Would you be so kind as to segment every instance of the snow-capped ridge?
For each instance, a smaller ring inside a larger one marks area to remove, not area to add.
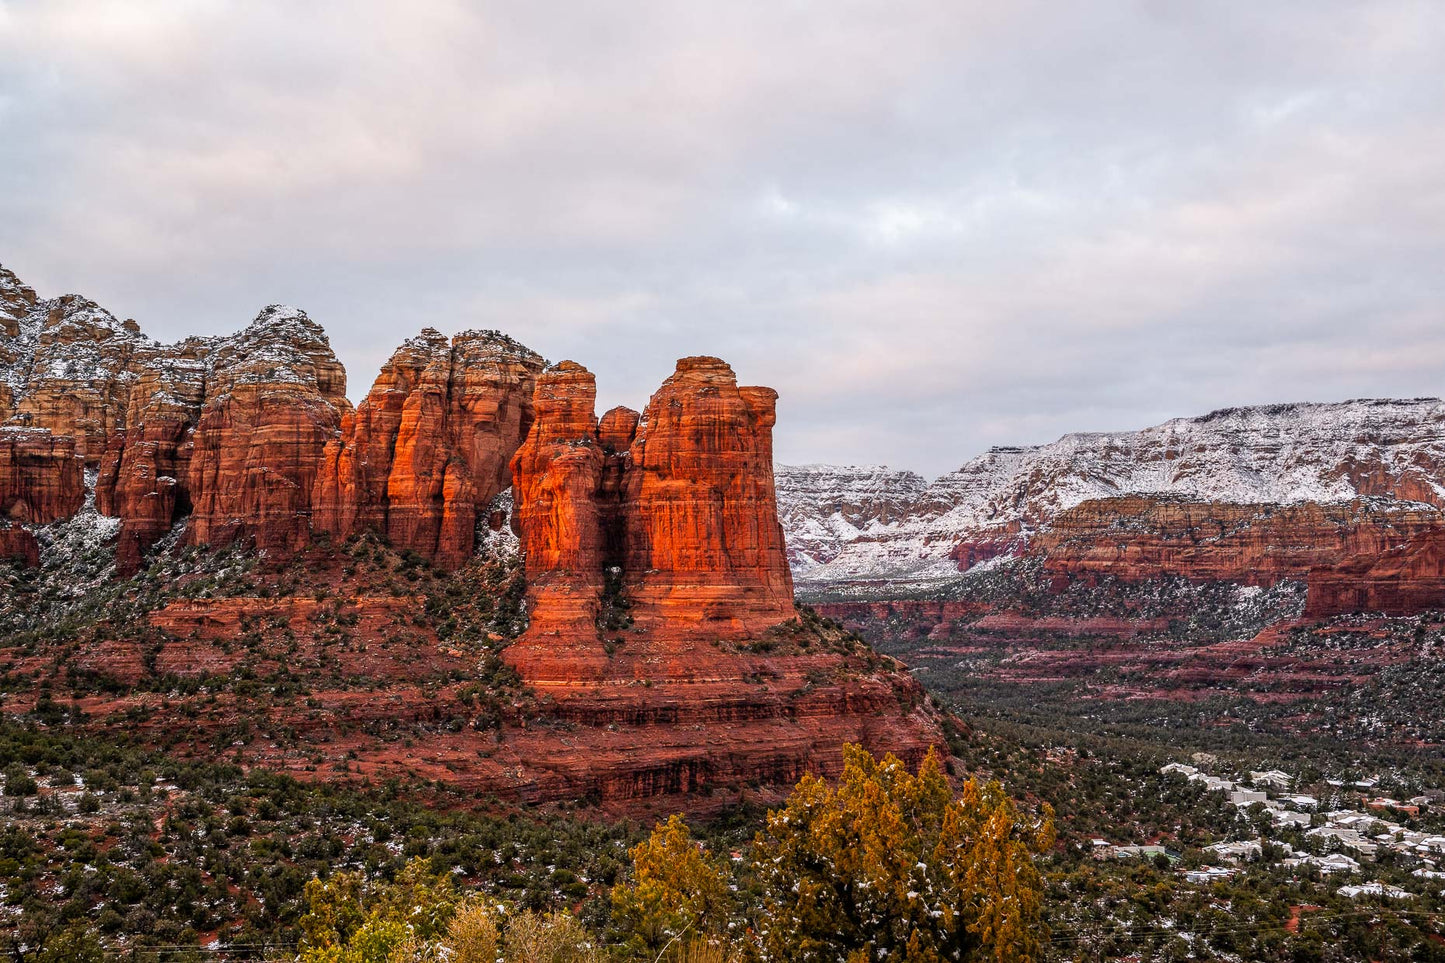
[[[1445,402],[1435,398],[1410,399],[1356,399],[1335,403],[1296,403],[1227,408],[1134,431],[1071,433],[1043,446],[996,446],[913,492],[905,485],[873,495],[844,469],[831,488],[819,484],[829,473],[811,465],[804,471],[783,467],[778,470],[779,504],[797,576],[806,582],[957,574],[956,549],[964,542],[999,539],[1001,532],[1020,543],[1052,517],[1089,499],[1133,494],[1246,504],[1338,503],[1364,496],[1381,496],[1445,506]],[[854,505],[850,517],[869,519],[865,525],[840,525],[835,503]],[[877,507],[887,501],[886,517]]]

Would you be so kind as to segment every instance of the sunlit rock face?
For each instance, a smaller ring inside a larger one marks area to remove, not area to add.
[[[610,410],[599,423],[594,412],[595,378],[579,364],[564,361],[540,376],[534,401],[537,421],[513,460],[515,511],[529,577],[532,627],[511,656],[515,664],[571,675],[583,663],[600,672],[603,634],[596,622],[604,607],[625,605],[632,633],[674,640],[735,640],[751,637],[793,616],[792,586],[773,487],[771,430],[775,420],[776,393],[767,388],[738,387],[732,368],[716,358],[685,358],[640,414],[624,408]]]
[[[540,356],[497,332],[465,332],[450,340],[428,328],[396,350],[364,400],[342,419],[339,432],[326,446],[314,492],[314,530],[344,536],[370,530],[385,536],[395,547],[416,552],[446,567],[456,567],[472,556],[478,522],[484,521],[492,500],[511,484],[508,463],[532,425],[535,381],[543,365]]]

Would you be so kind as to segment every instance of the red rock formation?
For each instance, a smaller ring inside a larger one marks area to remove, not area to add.
[[[0,526],[0,561],[11,561],[23,566],[33,568],[40,564],[39,545],[34,533],[19,525],[5,524]]]
[[[117,575],[128,576],[139,569],[143,552],[190,512],[189,471],[192,432],[204,403],[207,377],[205,359],[211,344],[199,339],[188,339],[153,361],[140,377],[132,390],[125,423],[132,426],[111,436],[97,476],[96,503],[100,513],[122,519],[116,552]]]
[[[48,524],[71,516],[85,504],[83,462],[72,437],[54,434],[46,429],[0,427],[0,559],[18,559],[28,566],[39,565],[39,545],[33,533],[23,526]]]
[[[98,464],[112,433],[123,427],[130,390],[138,372],[154,356],[157,346],[144,337],[135,321],[121,321],[91,301],[75,294],[37,303],[32,314],[39,314],[34,352],[22,396],[15,403],[14,423],[45,428],[75,438],[76,449],[88,465]]]
[[[47,429],[0,428],[0,519],[22,524],[47,524],[70,516],[80,509],[84,502],[83,464],[73,437],[54,434]]]
[[[526,641],[507,657],[527,677],[599,679],[605,669],[606,657],[597,622],[606,585],[605,569],[616,560],[610,556],[602,518],[615,525],[620,471],[617,457],[604,452],[594,411],[596,391],[594,375],[574,362],[564,361],[540,374],[534,397],[535,423],[511,462],[513,477],[513,520],[527,565],[530,622]],[[612,488],[607,496],[601,491],[605,472]],[[616,417],[608,427],[615,442],[626,444],[616,437]]]
[[[1125,496],[1085,502],[1060,514],[1028,544],[1028,554],[1043,558],[1046,570],[1063,576],[1108,576],[1135,581],[1173,575],[1197,581],[1217,580],[1264,586],[1286,579],[1303,580],[1314,569],[1353,555],[1375,556],[1408,543],[1417,534],[1440,526],[1440,513],[1407,503],[1365,499],[1343,504],[1245,505]]]
[[[664,624],[672,634],[682,631],[708,638],[746,638],[793,615],[792,584],[774,492],[771,431],[775,421],[776,392],[766,387],[738,387],[731,367],[714,357],[683,358],[644,411],[631,446],[623,487],[622,513],[625,519],[624,592],[633,599],[633,616],[639,625]]]
[[[611,800],[705,791],[746,781],[789,783],[806,771],[836,771],[841,743],[851,741],[914,759],[942,739],[916,682],[889,660],[879,660],[860,644],[796,618],[772,483],[771,436],[776,395],[768,388],[739,388],[730,368],[714,358],[685,358],[641,415],[620,407],[595,420],[595,379],[580,366],[567,361],[541,374],[535,399],[537,421],[513,460],[515,512],[528,574],[529,628],[502,653],[555,718],[576,725],[563,749],[549,748],[546,765],[554,774],[533,792],[590,792]]]
[[[532,392],[542,358],[497,332],[464,332],[449,342],[437,331],[428,329],[402,346],[383,369],[367,398],[343,420],[339,434],[328,443],[315,489],[315,529],[345,536],[368,529],[386,535],[395,547],[413,550],[446,566],[458,566],[472,555],[479,516],[509,483],[508,462],[532,424]]]
[[[536,420],[526,440],[510,462],[514,477],[514,518],[527,562],[534,634],[580,633],[595,641],[595,621],[604,587],[604,568],[608,565],[599,504],[605,455],[598,439],[598,423],[594,413],[595,379],[585,368],[567,360],[540,375],[534,397]]]
[[[1310,572],[1305,616],[1309,618],[1322,618],[1354,612],[1368,612],[1405,616],[1445,609],[1445,521],[1437,526],[1417,534],[1402,544],[1383,551],[1365,551]]]
[[[664,649],[693,639],[734,640],[751,637],[793,616],[792,589],[773,488],[771,439],[776,393],[767,388],[739,388],[731,368],[715,358],[684,358],[640,416],[626,408],[610,410],[599,425],[594,413],[595,379],[584,367],[566,361],[542,374],[535,398],[537,421],[513,460],[515,513],[527,562],[532,626],[507,657],[534,683],[600,677],[617,668],[597,622],[604,608],[624,606],[635,634],[651,637]],[[690,675],[700,664],[683,660],[677,671]]]
[[[221,342],[208,358],[210,374],[206,403],[195,427],[186,483],[193,509],[185,537],[188,544],[220,544],[240,539],[251,540],[264,553],[294,552],[309,541],[311,494],[321,467],[323,449],[350,406],[345,396],[345,375],[320,327],[297,309],[271,305],[241,334]]]

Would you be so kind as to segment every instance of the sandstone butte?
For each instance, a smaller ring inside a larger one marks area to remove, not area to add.
[[[629,781],[639,762],[690,790],[733,782],[749,770],[768,773],[770,782],[789,782],[809,769],[837,767],[842,742],[853,741],[915,759],[942,738],[917,686],[889,660],[880,664],[800,635],[773,486],[771,441],[776,395],[771,389],[739,387],[730,367],[716,358],[684,358],[640,415],[623,408],[595,417],[595,379],[580,365],[565,361],[540,375],[534,399],[536,420],[513,460],[515,519],[526,561],[531,622],[502,655],[559,717],[583,726],[586,753],[574,765]],[[725,732],[727,751],[708,749]]]
[[[568,683],[589,672],[596,678],[646,664],[650,675],[704,672],[705,653],[669,666],[666,651],[643,653],[654,634],[672,641],[746,639],[794,616],[792,584],[776,509],[771,452],[776,395],[771,389],[739,387],[730,367],[716,358],[685,358],[640,415],[627,409],[613,409],[599,422],[594,413],[595,381],[585,367],[566,361],[542,375],[535,398],[537,421],[513,460],[515,517],[522,539],[532,601],[532,627],[509,651],[508,660],[538,681]],[[628,654],[619,660],[607,655],[607,633],[598,627],[605,610],[626,612]]]
[[[81,512],[93,486],[96,512],[120,519],[115,568],[122,577],[144,566],[146,551],[169,534],[191,545],[250,544],[272,562],[279,580],[295,555],[333,592],[348,561],[322,541],[368,532],[450,569],[472,558],[479,527],[499,524],[496,497],[513,484],[531,588],[531,628],[505,652],[533,693],[533,709],[509,710],[505,732],[426,733],[428,753],[448,778],[477,790],[536,801],[586,796],[605,801],[788,785],[806,771],[835,767],[845,740],[900,753],[913,762],[942,741],[938,717],[908,673],[837,630],[797,618],[773,489],[771,439],[776,395],[770,389],[739,387],[729,366],[713,358],[684,358],[641,416],[624,408],[594,417],[595,384],[584,368],[566,363],[544,373],[541,357],[496,332],[467,332],[449,340],[430,328],[401,346],[354,411],[345,396],[345,374],[321,328],[297,308],[268,306],[239,334],[160,345],[83,297],[44,300],[0,268],[0,490],[5,496],[0,552],[37,563],[35,529]],[[97,649],[80,655],[84,667],[123,679],[145,673],[136,646],[154,632],[155,665],[180,674],[228,671],[236,638],[262,620],[304,640],[329,609],[312,599],[273,596],[175,599],[117,637],[100,630]],[[401,639],[433,637],[416,619],[415,600],[352,590],[328,605],[355,611],[360,673],[382,689],[317,688],[315,700],[345,706],[345,718],[385,728],[398,710],[419,718],[438,680],[453,681],[468,663],[438,637],[391,651]],[[379,774],[433,765],[415,756],[401,760],[385,742],[356,744],[355,758]],[[185,722],[161,718],[158,735]],[[373,645],[388,653],[380,663],[365,653]],[[315,724],[287,716],[298,733]],[[327,636],[313,655],[325,665]]]

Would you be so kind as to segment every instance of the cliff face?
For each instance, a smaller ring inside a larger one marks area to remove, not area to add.
[[[472,556],[479,516],[509,484],[508,462],[532,424],[532,393],[543,359],[512,340],[494,332],[465,332],[448,342],[438,331],[427,329],[401,346],[386,365],[365,400],[342,420],[339,433],[327,443],[314,493],[315,529],[345,536],[369,530],[384,535],[398,548],[411,550],[453,568]]]
[[[159,347],[144,337],[134,321],[120,321],[93,302],[75,294],[47,300],[31,300],[25,312],[5,325],[9,342],[0,356],[11,374],[5,414],[12,424],[40,427],[74,438],[76,449],[88,465],[98,464],[111,433],[122,427],[130,391],[140,369],[151,361]]]
[[[1287,579],[1305,581],[1314,570],[1353,556],[1375,556],[1398,549],[1441,527],[1441,512],[1424,505],[1378,498],[1335,504],[1256,505],[1194,502],[1128,496],[1088,501],[1055,517],[1028,545],[1027,554],[1042,559],[1045,571],[1058,576],[1089,577],[1109,576],[1131,582],[1175,575],[1195,581],[1217,580],[1252,586],[1268,586]]]
[[[665,635],[672,643],[687,639],[736,640],[751,637],[793,616],[792,588],[776,506],[771,463],[771,433],[776,395],[771,389],[739,387],[730,366],[714,358],[684,358],[641,414],[616,408],[599,423],[594,413],[595,381],[590,371],[566,361],[541,375],[535,398],[537,421],[513,460],[515,512],[530,580],[532,627],[507,658],[533,678],[602,674],[613,661],[603,655],[605,630],[597,624],[605,609],[615,617],[621,607],[636,635]]]
[[[512,458],[514,517],[529,578],[530,622],[527,658],[519,650],[509,658],[535,674],[543,662],[558,662],[562,643],[576,650],[566,662],[596,661],[597,625],[608,567],[616,563],[617,490],[602,491],[604,462],[620,461],[616,446],[609,451],[601,445],[594,408],[596,391],[594,376],[581,366],[567,360],[541,374],[534,397],[536,419],[525,441]],[[604,515],[615,536],[610,542],[604,534]],[[533,645],[544,637],[557,643]]]
[[[1305,617],[1321,619],[1346,613],[1367,612],[1404,616],[1445,608],[1445,526],[1438,526],[1382,550],[1361,551],[1324,565],[1310,573]]]
[[[772,434],[777,394],[770,388],[738,387],[732,369],[716,358],[684,358],[645,408],[629,450],[623,486],[622,514],[626,525],[622,562],[623,590],[633,601],[633,616],[639,625],[656,624],[710,638],[744,638],[793,615],[792,582],[777,512],[772,460]]]
[[[318,532],[344,537],[370,531],[450,568],[472,556],[479,526],[493,501],[510,483],[508,461],[531,426],[533,387],[543,360],[520,344],[495,332],[466,332],[449,341],[431,328],[399,348],[356,413],[345,397],[345,373],[320,326],[298,309],[271,305],[239,334],[160,344],[78,295],[45,300],[0,267],[0,417],[19,428],[48,429],[57,439],[68,439],[81,463],[96,470],[95,493],[98,511],[122,520],[116,552],[118,574],[129,575],[139,568],[145,550],[183,521],[187,544],[218,545],[240,539],[274,558],[296,551]],[[75,487],[73,479],[55,474],[64,460],[31,461],[24,483],[35,500]],[[23,535],[7,536],[27,559],[34,555]]]
[[[192,432],[206,401],[208,340],[191,339],[158,356],[133,386],[124,421],[129,427],[111,434],[95,483],[97,508],[104,515],[122,519],[117,545],[117,570],[122,576],[139,570],[143,552],[170,531],[175,522],[191,512],[189,469],[193,445]]]
[[[846,545],[888,532],[911,516],[929,483],[914,472],[894,470],[878,466],[848,466],[806,465],[802,466],[778,466],[775,476],[780,521],[785,531],[790,566],[799,576],[836,558]]]
[[[46,524],[69,516],[79,510],[84,501],[83,463],[74,438],[55,434],[46,429],[0,428],[0,518],[15,523]]]
[[[320,327],[298,309],[272,305],[238,336],[221,341],[210,354],[206,400],[196,424],[186,478],[193,511],[185,535],[188,544],[220,544],[248,538],[264,553],[292,553],[309,541],[311,494],[320,470],[323,449],[350,405],[345,396],[345,375]]]

